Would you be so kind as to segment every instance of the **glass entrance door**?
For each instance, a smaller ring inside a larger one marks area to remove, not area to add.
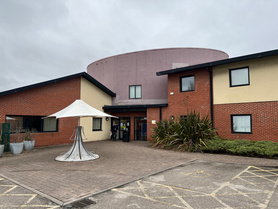
[[[147,139],[147,118],[145,117],[136,117],[134,118],[135,126],[135,134],[134,139],[137,140],[142,140],[146,141]]]
[[[124,134],[124,132],[128,134],[128,138],[130,134],[130,118],[128,117],[120,117],[119,120],[120,124],[118,125],[120,125],[119,129],[120,128],[119,133],[119,137],[122,141]]]

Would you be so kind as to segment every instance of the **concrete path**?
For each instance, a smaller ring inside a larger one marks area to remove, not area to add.
[[[54,161],[55,157],[68,150],[70,145],[57,146],[41,148],[37,148],[30,152],[25,152],[18,156],[6,154],[0,159],[0,175],[6,179],[21,185],[30,190],[47,198],[60,205],[67,205],[78,200],[95,195],[130,182],[139,180],[152,174],[182,165],[197,159],[201,159],[212,162],[232,163],[250,166],[278,166],[278,160],[223,155],[192,153],[185,153],[155,149],[156,148],[150,148],[148,142],[136,142],[124,143],[120,141],[99,141],[85,143],[86,148],[100,156],[98,160],[83,162],[62,162]]]

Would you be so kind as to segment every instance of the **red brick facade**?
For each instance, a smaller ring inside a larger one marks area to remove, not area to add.
[[[185,115],[190,112],[196,110],[194,111],[200,112],[201,116],[210,116],[210,81],[209,72],[204,69],[199,69],[201,70],[180,73],[170,74],[168,76],[168,107],[161,108],[161,116],[162,120],[166,119],[169,120],[171,116],[178,117],[181,115]],[[154,108],[148,108],[147,113],[148,122],[147,120],[148,134],[148,139],[149,141],[152,134],[152,130],[155,126],[155,124],[152,124],[152,120],[160,121],[160,107]],[[180,78],[186,76],[190,76],[194,74],[195,80],[195,91],[181,92],[180,89]],[[172,92],[175,94],[171,95],[171,93]]]
[[[257,102],[251,103],[229,104],[224,104],[214,105],[214,125],[218,132],[220,136],[225,138],[232,139],[247,139],[256,141],[260,140],[266,140],[278,142],[278,102]],[[252,134],[238,134],[232,133],[231,126],[231,114],[251,114],[252,122],[251,120],[252,126]]]
[[[42,86],[0,97],[0,123],[5,123],[6,115],[38,116],[46,116],[56,112],[62,109],[67,106],[73,102],[77,99],[80,99],[80,95],[81,77],[74,78]],[[53,145],[53,144],[72,143],[69,139],[73,131],[73,129],[77,124],[77,119],[73,118],[66,118],[62,119],[59,119],[59,123],[58,132],[48,132],[36,133],[34,137],[36,141],[36,146]]]
[[[181,73],[169,74],[168,77],[168,107],[163,117],[164,118],[168,119],[172,116],[177,117],[180,115],[185,115],[189,112],[194,111],[200,112],[201,116],[206,116],[207,114],[210,118],[210,83],[209,72],[203,68],[199,70]],[[180,92],[180,78],[186,76],[190,76],[195,75],[195,90],[186,92]],[[171,93],[172,92],[175,94],[171,95]]]

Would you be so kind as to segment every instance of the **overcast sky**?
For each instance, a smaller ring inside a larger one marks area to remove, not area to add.
[[[234,57],[271,50],[278,49],[278,0],[272,0],[0,0],[0,92],[11,89],[73,74],[86,71],[86,67],[92,62],[105,57],[130,52],[157,48],[180,47],[197,47],[218,49],[227,52],[230,57]]]

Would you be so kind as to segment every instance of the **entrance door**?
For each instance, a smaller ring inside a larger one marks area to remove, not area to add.
[[[123,139],[124,132],[127,132],[128,134],[128,139],[130,136],[130,118],[128,117],[120,117],[119,120],[120,125],[119,128],[119,139],[123,140],[121,139]]]
[[[115,140],[119,139],[119,119],[117,118],[112,118],[111,129],[112,132],[111,139]]]
[[[145,117],[136,117],[134,118],[135,130],[135,140],[142,140],[146,141],[147,139],[147,118]]]

